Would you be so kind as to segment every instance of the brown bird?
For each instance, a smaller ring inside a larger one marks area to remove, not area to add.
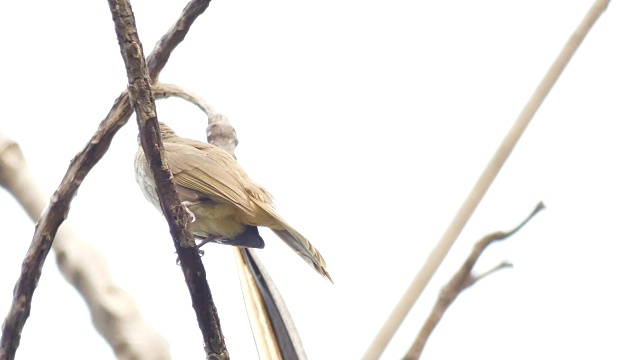
[[[160,122],[160,129],[168,164],[173,175],[179,197],[192,216],[191,226],[194,236],[202,240],[201,245],[207,242],[213,242],[243,247],[264,248],[264,242],[257,230],[256,226],[268,227],[318,272],[332,282],[323,258],[316,248],[302,235],[281,218],[275,211],[271,195],[262,187],[250,179],[238,163],[235,158],[217,146],[177,136],[171,128]],[[142,148],[139,146],[135,161],[136,179],[146,199],[161,211],[155,183]]]

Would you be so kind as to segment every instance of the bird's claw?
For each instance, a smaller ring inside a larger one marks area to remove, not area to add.
[[[189,208],[194,203],[187,201],[183,201],[181,204],[183,205],[188,214],[190,218],[190,222],[192,223],[196,221],[196,218],[194,214]]]
[[[198,255],[201,257],[203,257],[205,253],[205,251],[200,249],[199,250],[199,246],[197,246]],[[176,265],[180,265],[180,260],[178,256],[176,258]]]
[[[208,238],[201,239],[200,243],[196,244],[196,248],[200,257],[204,256],[205,252],[205,251],[201,249],[202,246],[206,244],[211,242],[221,244],[223,244],[225,239],[211,235],[207,237]],[[176,265],[180,265],[180,261],[178,257],[176,259]]]

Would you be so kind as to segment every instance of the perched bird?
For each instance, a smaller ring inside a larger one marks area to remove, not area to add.
[[[287,223],[275,211],[271,195],[262,187],[250,179],[238,163],[235,158],[217,146],[177,136],[172,129],[163,123],[159,123],[168,164],[173,175],[179,197],[192,216],[191,226],[194,236],[206,242],[213,242],[243,247],[264,248],[264,242],[257,230],[256,226],[268,227],[318,272],[332,282],[323,258],[315,247],[302,235]],[[136,179],[145,197],[160,211],[161,210],[154,180],[142,148],[139,146],[135,161]]]

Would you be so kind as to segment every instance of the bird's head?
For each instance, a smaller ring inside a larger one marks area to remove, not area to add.
[[[163,140],[168,138],[176,136],[175,132],[168,126],[164,123],[163,122],[159,122],[159,127],[161,132],[161,136]]]

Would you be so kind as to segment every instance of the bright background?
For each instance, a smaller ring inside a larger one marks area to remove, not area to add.
[[[336,285],[324,281],[268,231],[262,231],[268,246],[259,253],[290,307],[310,359],[358,359],[422,264],[546,70],[591,5],[592,1],[340,1],[214,1],[173,55],[159,79],[197,92],[231,120],[239,135],[238,159],[250,175],[275,195],[280,212],[322,251]],[[541,199],[549,207],[516,236],[487,250],[477,267],[486,270],[506,258],[516,265],[483,280],[456,300],[431,338],[424,354],[438,359],[479,358],[505,359],[588,358],[637,359],[640,355],[639,227],[640,81],[640,2],[613,1],[570,63],[434,279],[383,357],[398,360],[404,353],[430,310],[436,292],[458,267],[476,240],[489,232],[512,229]],[[127,82],[106,1],[12,2],[3,4],[0,129],[18,141],[43,188],[52,195],[73,156],[82,148]],[[73,202],[68,222],[106,255],[117,282],[134,296],[145,317],[170,341],[174,359],[202,359],[201,338],[164,219],[144,200],[134,179],[133,168],[137,129],[134,119],[117,135],[107,155],[87,177]],[[50,254],[22,338],[18,358],[113,359],[112,351],[94,331],[83,301],[61,277]],[[235,359],[256,359],[230,246],[207,246],[204,260],[231,356]],[[6,314],[22,260],[33,233],[33,225],[9,194],[0,190],[0,225],[3,246],[0,252],[0,317]],[[146,54],[177,18],[186,1],[137,0],[132,3]],[[158,116],[183,136],[204,140],[205,117],[192,105],[176,99],[158,101]]]

